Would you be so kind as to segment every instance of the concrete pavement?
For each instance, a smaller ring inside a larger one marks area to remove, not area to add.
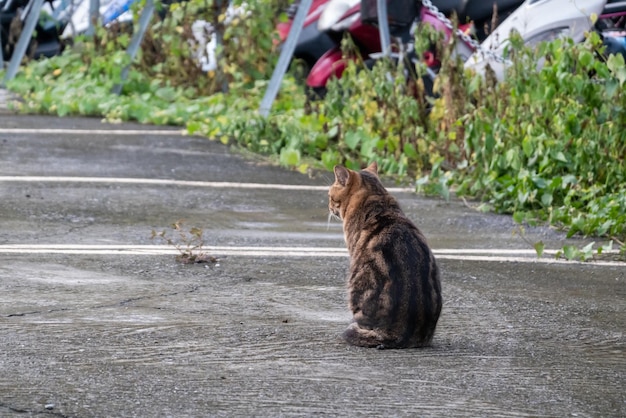
[[[376,351],[347,346],[337,337],[350,320],[345,301],[344,278],[348,261],[339,224],[327,222],[326,192],[332,173],[306,176],[278,168],[202,138],[185,137],[176,129],[124,124],[111,126],[94,119],[5,115],[0,118],[0,416],[190,416],[621,416],[626,415],[626,314],[626,266],[611,262],[591,264],[537,260],[528,243],[515,234],[511,217],[477,213],[456,200],[449,203],[394,190],[406,212],[420,226],[434,249],[442,271],[444,307],[433,347],[421,350]],[[178,219],[204,230],[204,248],[218,262],[187,265],[175,261],[176,249],[150,237],[154,230],[177,236],[169,226]],[[546,227],[527,230],[528,241],[543,240],[548,248],[557,249],[566,242],[562,234]]]

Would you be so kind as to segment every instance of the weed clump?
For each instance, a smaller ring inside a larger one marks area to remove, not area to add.
[[[152,230],[151,235],[151,239],[158,239],[163,241],[168,245],[175,247],[179,253],[176,257],[177,261],[184,264],[217,263],[219,260],[215,257],[206,253],[205,249],[204,230],[196,227],[186,228],[183,220],[178,220],[171,225],[171,232],[164,230],[160,232]]]

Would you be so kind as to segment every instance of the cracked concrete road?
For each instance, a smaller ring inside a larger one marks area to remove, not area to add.
[[[345,300],[344,277],[348,265],[340,225],[327,222],[326,190],[332,175],[307,176],[277,168],[204,139],[181,136],[177,130],[125,124],[112,126],[93,119],[36,117],[1,114],[0,125],[0,417],[52,415],[62,417],[329,416],[626,416],[626,265],[617,263],[564,263],[534,258],[509,217],[475,212],[456,201],[448,203],[396,190],[399,201],[428,237],[442,269],[444,308],[432,348],[382,351],[349,347],[337,338],[350,319]],[[151,232],[165,230],[177,219],[205,230],[206,248],[219,262],[187,265],[176,262],[171,248],[151,239]],[[560,248],[565,237],[548,227],[527,230],[529,241],[543,240],[548,248]]]

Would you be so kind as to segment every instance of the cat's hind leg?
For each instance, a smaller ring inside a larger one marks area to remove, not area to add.
[[[349,326],[343,333],[342,336],[345,341],[352,345],[364,347],[373,347],[384,348],[386,338],[374,330],[362,328],[355,322],[352,322]]]

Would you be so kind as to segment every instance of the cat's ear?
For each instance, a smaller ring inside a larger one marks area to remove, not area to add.
[[[377,176],[378,174],[378,167],[376,162],[375,161],[371,163],[365,170]]]
[[[350,171],[346,168],[342,166],[338,165],[337,164],[334,168],[335,179],[340,185],[345,187],[348,183],[350,179]]]

